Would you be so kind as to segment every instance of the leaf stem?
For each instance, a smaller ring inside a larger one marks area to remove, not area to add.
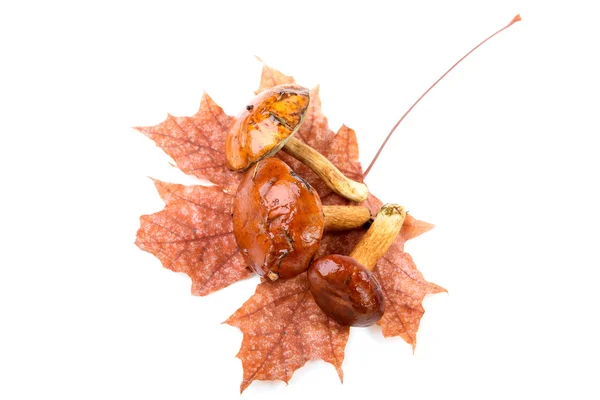
[[[365,179],[368,174],[378,158],[384,147],[396,129],[403,120],[430,90],[434,87],[451,71],[462,61],[473,52],[489,40],[515,23],[522,19],[518,13],[511,21],[511,22],[491,35],[474,47],[454,64],[424,92],[402,116],[394,126],[389,133],[378,150],[376,154],[363,175]]]

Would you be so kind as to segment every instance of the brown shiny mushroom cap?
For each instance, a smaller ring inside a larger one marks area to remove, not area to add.
[[[294,173],[289,166],[279,159],[269,158],[259,162],[246,173],[239,186],[233,205],[233,214],[234,234],[237,242],[248,265],[261,276],[265,276],[272,280],[279,278],[286,279],[291,278],[307,270],[311,260],[318,249],[323,232],[324,217],[319,196],[306,181]]]
[[[384,299],[381,287],[376,278],[361,264],[351,257],[339,255],[328,255],[313,261],[308,271],[308,280],[310,289],[316,302],[324,312],[343,325],[358,326],[369,326],[375,324],[382,316],[384,312]]]
[[[304,117],[310,101],[309,90],[294,84],[278,85],[262,92],[251,101],[230,128],[227,135],[225,148],[227,167],[233,170],[245,170],[259,160],[269,157],[283,147],[288,139],[297,131]]]

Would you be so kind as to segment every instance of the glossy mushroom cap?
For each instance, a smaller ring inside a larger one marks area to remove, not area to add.
[[[310,98],[308,89],[294,84],[278,85],[262,92],[247,105],[246,110],[241,113],[228,131],[225,148],[227,165],[231,170],[245,170],[258,160],[269,157],[283,147],[288,139],[297,131],[303,119],[309,104]]]
[[[307,270],[310,262],[318,249],[323,232],[324,218],[321,202],[318,195],[307,182],[293,172],[289,166],[279,159],[269,158],[259,162],[246,173],[239,186],[233,205],[234,236],[248,265],[261,276],[265,276],[272,280],[291,278]]]
[[[343,325],[358,326],[369,326],[375,324],[382,316],[384,312],[384,298],[380,284],[372,274],[361,264],[351,257],[339,255],[330,255],[314,260],[308,271],[308,280],[310,289],[317,304],[325,313]]]

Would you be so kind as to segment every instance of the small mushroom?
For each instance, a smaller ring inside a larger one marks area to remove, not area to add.
[[[375,324],[382,316],[385,308],[384,299],[381,287],[374,275],[370,272],[377,262],[387,251],[399,233],[406,215],[403,207],[393,204],[386,204],[380,210],[371,226],[349,256],[337,255],[330,255],[322,257],[312,262],[308,270],[308,277],[309,287],[318,306],[328,315],[343,325],[358,326],[369,326]]]
[[[310,168],[324,181],[327,186],[340,195],[356,202],[365,201],[368,195],[368,190],[365,184],[349,179],[345,176],[325,157],[301,141],[293,137],[301,125],[310,101],[310,95],[307,89],[294,84],[287,84],[274,87],[259,94],[249,103],[230,128],[227,135],[225,148],[227,167],[233,170],[245,170],[258,161],[271,156],[281,149],[302,162]]]
[[[271,280],[291,278],[306,271],[319,246],[324,229],[333,230],[346,230],[360,227],[371,221],[370,211],[364,206],[323,206],[316,191],[284,162],[275,158],[267,158],[259,162],[245,174],[238,188],[233,205],[233,225],[235,238],[248,265],[261,276],[265,276]]]

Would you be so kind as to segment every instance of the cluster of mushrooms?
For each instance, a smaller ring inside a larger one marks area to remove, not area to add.
[[[270,157],[281,149],[311,168],[333,191],[355,202],[365,202],[369,191],[364,184],[347,178],[322,155],[293,136],[302,123],[310,102],[309,90],[294,84],[276,86],[263,92],[253,99],[239,116],[227,134],[225,150],[228,167],[233,170],[246,171],[237,191],[232,210],[235,238],[247,263],[257,274],[270,280],[289,279],[307,271],[309,287],[318,306],[328,315],[343,325],[366,326],[374,324],[382,317],[384,310],[384,298],[380,284],[370,271],[393,243],[400,231],[406,215],[403,207],[393,204],[385,204],[373,219],[368,208],[361,206],[322,206],[319,196],[310,184],[279,159]],[[319,246],[324,230],[348,230],[370,225],[368,230],[349,256],[341,255],[329,255],[313,260]]]

